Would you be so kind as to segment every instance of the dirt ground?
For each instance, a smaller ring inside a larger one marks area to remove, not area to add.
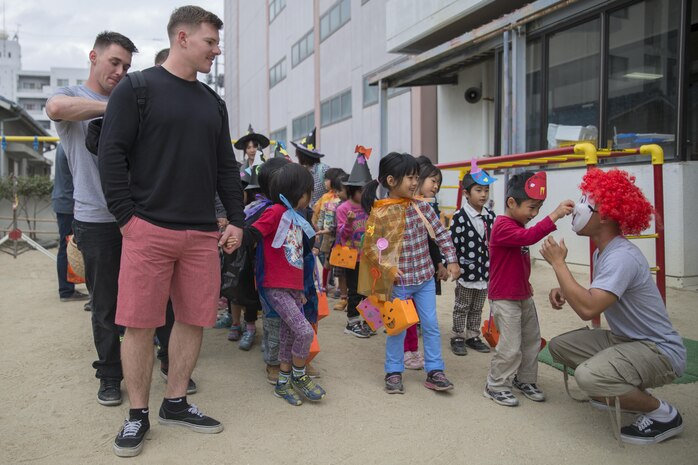
[[[384,334],[364,340],[343,334],[344,312],[334,312],[320,324],[319,339],[322,351],[316,360],[328,395],[322,403],[292,407],[272,396],[272,388],[266,381],[258,340],[251,352],[243,352],[226,339],[226,330],[206,329],[202,353],[194,375],[200,391],[188,399],[225,424],[225,430],[219,435],[203,435],[157,425],[157,410],[165,389],[160,377],[154,376],[151,392],[151,429],[142,455],[122,460],[112,453],[112,442],[127,412],[127,406],[103,407],[96,402],[97,383],[91,363],[95,357],[89,316],[79,303],[59,303],[54,263],[35,251],[16,258],[0,253],[0,342],[3,351],[0,360],[0,463],[83,464],[139,463],[204,464],[224,463],[255,464],[291,463],[314,464],[410,464],[414,463],[531,464],[695,464],[698,450],[698,384],[672,385],[655,390],[655,394],[676,405],[685,419],[685,431],[678,437],[656,446],[617,446],[607,414],[570,400],[564,392],[561,372],[541,363],[538,382],[547,395],[547,401],[538,405],[524,398],[516,409],[499,406],[481,396],[490,356],[471,352],[465,357],[456,357],[448,350],[454,285],[446,284],[438,303],[446,372],[456,387],[451,393],[438,394],[423,388],[424,373],[406,371],[404,396],[383,393]],[[547,338],[584,325],[571,310],[553,311],[547,302],[547,292],[556,280],[546,264],[535,263],[533,280],[543,335]],[[674,323],[684,337],[698,339],[695,291],[669,290],[669,310]],[[582,272],[577,277],[584,283],[588,278]]]

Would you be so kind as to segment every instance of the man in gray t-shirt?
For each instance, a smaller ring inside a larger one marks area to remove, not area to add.
[[[84,257],[86,281],[91,294],[93,336],[98,358],[93,364],[100,386],[97,395],[98,402],[103,405],[119,405],[121,401],[120,383],[123,377],[120,356],[119,329],[115,323],[116,302],[118,291],[122,236],[114,217],[109,213],[101,186],[96,157],[85,148],[85,138],[89,121],[104,115],[109,94],[126,74],[131,64],[132,54],[137,52],[135,45],[126,37],[118,33],[105,31],[98,35],[93,48],[89,53],[90,69],[88,80],[82,85],[58,89],[47,102],[46,109],[47,115],[55,121],[73,179],[75,199],[73,229],[76,242]]]
[[[572,228],[578,235],[590,237],[597,249],[593,258],[593,279],[590,289],[586,289],[575,280],[565,262],[567,251],[563,240],[559,243],[549,236],[541,247],[541,254],[552,265],[560,285],[549,293],[552,307],[560,310],[566,302],[585,322],[604,314],[610,330],[584,328],[557,336],[550,341],[549,349],[554,361],[564,365],[575,369],[575,378],[578,385],[591,399],[590,403],[599,408],[616,407],[616,421],[620,420],[620,409],[640,413],[631,425],[620,428],[619,440],[633,444],[654,444],[678,434],[683,430],[682,416],[674,406],[649,394],[646,389],[666,385],[683,374],[686,366],[686,350],[680,337],[670,322],[664,302],[652,278],[647,260],[638,248],[623,236],[629,234],[637,234],[649,227],[652,208],[629,174],[620,170],[602,171],[597,169],[587,172],[581,185],[584,195],[573,213]]]

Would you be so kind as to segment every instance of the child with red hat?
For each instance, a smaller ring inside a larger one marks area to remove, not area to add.
[[[529,280],[531,269],[529,247],[544,238],[556,229],[555,222],[572,212],[575,203],[570,200],[564,201],[550,214],[531,228],[525,227],[539,212],[546,197],[546,173],[526,171],[512,176],[507,185],[505,213],[497,217],[494,223],[489,241],[490,255],[490,276],[488,296],[494,321],[500,335],[490,367],[483,395],[504,406],[517,406],[519,402],[511,390],[513,386],[531,400],[539,402],[546,400],[544,395],[537,385],[537,356],[540,345],[540,330],[535,305],[532,297],[533,293]]]

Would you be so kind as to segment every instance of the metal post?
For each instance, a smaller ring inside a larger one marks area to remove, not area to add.
[[[0,178],[4,178],[7,174],[6,166],[7,162],[6,160],[5,145],[0,138]],[[4,120],[0,120],[0,137],[4,137]]]
[[[523,153],[526,149],[526,35],[520,26],[516,31],[512,31],[512,49],[511,53],[512,67],[511,90],[512,92],[511,105],[512,118],[511,131],[513,153]]]
[[[511,96],[510,69],[510,59],[509,40],[510,30],[505,30],[503,34],[503,47],[502,70],[502,95],[504,103],[504,108],[501,120],[502,131],[501,138],[501,155],[507,155],[511,153]],[[507,168],[504,175],[503,206],[506,209],[507,202],[506,187],[509,181],[509,171]]]
[[[387,153],[388,147],[388,105],[387,86],[386,88],[382,79],[378,81],[379,91],[379,126],[380,134],[379,155],[379,159]]]

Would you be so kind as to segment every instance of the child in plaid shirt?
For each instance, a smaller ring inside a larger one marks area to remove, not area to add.
[[[441,353],[441,339],[437,320],[433,262],[429,253],[428,238],[433,236],[448,264],[447,269],[453,281],[459,277],[460,271],[449,233],[440,222],[433,209],[425,202],[413,200],[418,182],[419,168],[416,159],[409,154],[392,152],[380,161],[378,178],[365,186],[362,196],[362,206],[369,213],[359,274],[359,293],[365,295],[376,294],[381,300],[396,299],[413,299],[421,322],[427,375],[424,387],[438,391],[450,390],[454,386],[444,375],[444,364]],[[405,331],[386,338],[385,389],[389,394],[404,393],[401,374],[404,370],[404,346]],[[376,200],[378,186],[388,190],[387,199]],[[388,245],[379,250],[377,245],[378,239],[385,239]]]

